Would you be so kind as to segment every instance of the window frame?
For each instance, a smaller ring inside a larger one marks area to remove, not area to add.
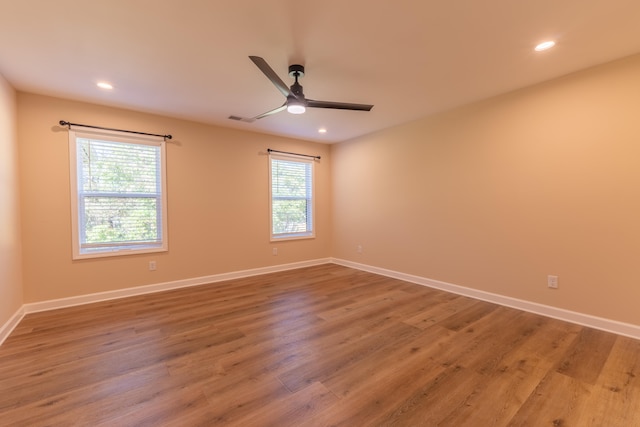
[[[299,156],[286,154],[279,154],[269,153],[269,207],[270,241],[273,242],[291,240],[312,239],[316,237],[316,217],[315,208],[316,202],[315,179],[315,163],[314,159],[307,158]],[[306,187],[310,188],[311,198],[304,197],[311,204],[307,208],[307,214],[311,216],[310,222],[307,215],[307,228],[311,228],[303,232],[274,233],[273,212],[273,203],[274,199],[273,192],[273,160],[277,160],[302,163],[310,167],[310,175],[311,185]]]
[[[168,234],[166,160],[166,142],[164,138],[144,135],[133,135],[122,132],[105,130],[96,131],[81,128],[77,130],[69,130],[70,185],[71,216],[72,228],[72,260],[84,259],[164,252],[168,251]],[[159,242],[148,242],[132,245],[122,245],[114,244],[96,245],[89,249],[83,248],[80,240],[82,234],[80,221],[81,197],[79,192],[80,188],[78,180],[80,176],[78,169],[81,165],[81,161],[78,157],[78,139],[91,139],[119,143],[155,146],[159,147],[160,157],[159,161],[160,187],[161,194],[159,198],[161,205],[157,210],[161,221],[157,232],[161,233]]]

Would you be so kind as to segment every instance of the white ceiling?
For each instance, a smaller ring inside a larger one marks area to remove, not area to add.
[[[640,0],[266,0],[0,0],[0,73],[18,90],[144,111],[218,125],[324,142],[337,142],[576,71],[597,64],[640,52]],[[290,63],[302,63],[307,73],[301,81],[307,97],[318,100],[374,104],[372,112],[311,109],[299,117],[284,112],[250,123],[230,121],[228,115],[251,117],[280,106],[285,99],[248,58],[249,54],[263,57],[287,85],[293,83],[286,73]],[[550,39],[557,40],[556,48],[539,54],[532,50],[536,43]],[[95,85],[101,79],[116,86],[111,93],[98,89]],[[327,127],[328,133],[319,135],[318,127]],[[164,133],[171,129],[149,130]]]

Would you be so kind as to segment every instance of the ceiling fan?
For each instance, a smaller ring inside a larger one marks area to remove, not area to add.
[[[370,111],[374,105],[346,103],[325,101],[319,101],[305,98],[303,91],[303,87],[299,84],[298,79],[304,76],[304,66],[295,64],[289,66],[289,76],[295,79],[294,84],[289,88],[285,84],[263,58],[256,56],[248,56],[254,63],[276,87],[286,98],[285,103],[279,107],[251,118],[247,118],[231,115],[228,119],[250,122],[278,113],[285,110],[293,114],[301,114],[305,112],[307,108],[323,108],[362,111]]]

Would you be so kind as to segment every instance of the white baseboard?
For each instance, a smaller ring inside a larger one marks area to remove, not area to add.
[[[340,265],[389,277],[465,296],[553,318],[636,339],[640,339],[640,326],[599,317],[523,300],[443,282],[422,277],[340,259],[332,258],[331,262]]]
[[[26,304],[23,307],[24,313],[30,313],[50,310],[98,302],[140,295],[181,288],[208,284],[223,281],[277,272],[312,266],[330,263],[330,258],[312,260],[252,269],[174,281],[96,293]]]
[[[186,287],[202,285],[241,278],[330,263],[336,264],[449,292],[565,321],[601,330],[636,339],[640,339],[640,326],[616,321],[496,294],[382,268],[335,258],[326,258],[252,269],[162,283],[84,295],[33,303],[24,304],[5,324],[0,327],[0,346],[26,314],[30,313],[110,300]]]
[[[0,344],[1,346],[6,339],[20,322],[26,313],[23,305],[5,324],[0,327]]]

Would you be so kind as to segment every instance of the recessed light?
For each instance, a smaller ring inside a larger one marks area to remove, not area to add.
[[[98,81],[97,86],[103,89],[105,89],[109,90],[113,89],[113,86],[110,84],[106,82],[99,82]]]
[[[325,128],[321,128],[317,130],[319,131],[318,132],[322,134],[327,133],[327,129]]]
[[[547,50],[555,46],[555,42],[553,41],[546,41],[539,44],[535,47],[535,51],[542,51]]]

